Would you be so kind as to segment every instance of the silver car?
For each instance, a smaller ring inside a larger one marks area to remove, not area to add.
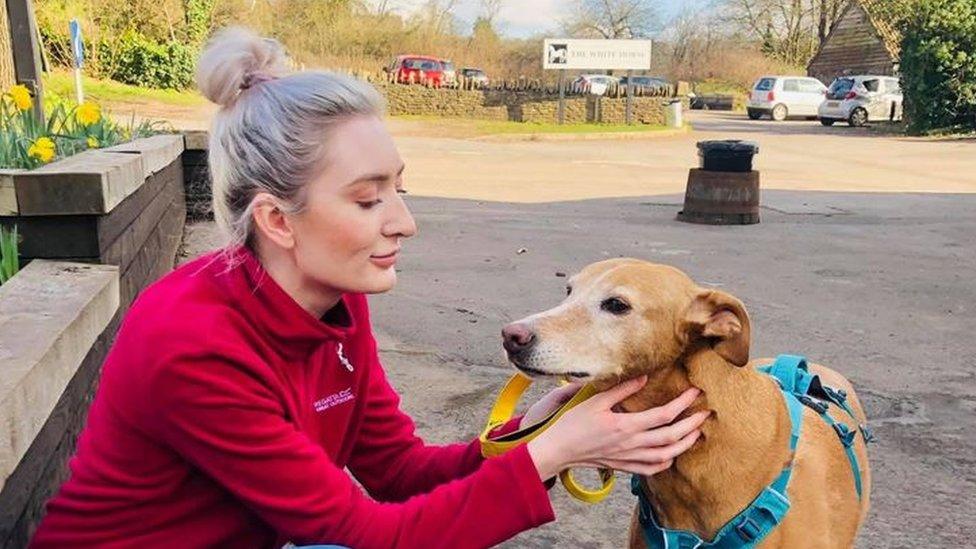
[[[782,121],[790,117],[816,117],[819,105],[823,102],[827,88],[818,80],[814,78],[798,76],[764,76],[756,82],[750,95],[747,107],[747,113],[750,119],[757,120],[765,115],[776,121]]]
[[[850,126],[859,127],[873,121],[901,121],[903,108],[903,97],[898,78],[888,76],[860,75],[839,77],[830,85],[826,99],[819,108],[818,116],[823,125],[830,126],[839,121],[846,121]]]

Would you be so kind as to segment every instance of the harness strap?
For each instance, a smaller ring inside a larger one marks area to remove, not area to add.
[[[765,487],[749,506],[728,522],[711,541],[706,541],[693,532],[661,527],[649,500],[641,486],[639,474],[631,477],[631,490],[638,498],[638,518],[641,525],[645,541],[649,549],[695,549],[699,548],[720,549],[753,548],[782,522],[791,507],[786,492],[792,472],[792,467],[786,467],[769,486]],[[793,394],[784,392],[784,400],[789,412],[791,424],[790,451],[795,451],[801,434],[804,406]]]
[[[634,475],[631,480],[631,490],[638,498],[638,517],[648,549],[731,549],[755,547],[782,522],[790,507],[787,489],[792,471],[792,461],[770,485],[764,488],[748,507],[725,524],[711,541],[706,541],[691,531],[662,528],[651,504],[641,485],[640,476]],[[756,369],[772,376],[778,383],[790,416],[791,425],[790,450],[795,453],[800,438],[805,407],[813,408],[837,434],[843,446],[852,470],[859,500],[862,494],[862,483],[856,455],[853,448],[856,432],[829,416],[829,402],[835,404],[856,420],[856,416],[847,401],[847,395],[842,391],[823,386],[818,376],[811,374],[805,358],[797,355],[780,355],[773,364]],[[866,427],[859,424],[858,429],[867,442],[872,438]]]
[[[810,373],[805,356],[779,355],[773,364],[757,369],[774,377],[785,392],[792,392],[801,403],[815,411],[837,434],[842,444],[853,474],[855,487],[860,501],[862,494],[862,482],[860,470],[854,447],[854,439],[857,434],[844,424],[836,421],[829,413],[829,403],[838,406],[856,422],[857,418],[847,399],[847,395],[845,391],[823,385],[819,377]],[[858,430],[866,443],[873,441],[874,437],[865,425],[858,423]]]

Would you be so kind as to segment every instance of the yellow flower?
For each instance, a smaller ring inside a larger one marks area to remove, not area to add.
[[[28,156],[35,158],[43,163],[47,163],[54,159],[56,152],[56,146],[54,141],[48,137],[40,137],[28,148]]]
[[[10,88],[9,92],[14,104],[19,110],[24,111],[31,109],[32,105],[32,98],[29,89],[23,85],[15,85]]]
[[[87,137],[87,144],[89,148],[99,148],[99,144],[98,139],[92,136]]]
[[[100,108],[97,104],[87,101],[78,106],[75,114],[78,121],[84,125],[91,125],[97,123],[101,118]]]

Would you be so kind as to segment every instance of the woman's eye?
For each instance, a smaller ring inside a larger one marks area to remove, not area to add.
[[[601,309],[615,315],[622,315],[630,311],[631,307],[628,303],[618,298],[609,298],[601,302]]]
[[[408,194],[408,191],[405,189],[401,188],[397,188],[396,191],[399,194],[403,195]]]
[[[372,201],[360,201],[356,203],[363,209],[370,209],[379,204],[383,202],[380,198]]]

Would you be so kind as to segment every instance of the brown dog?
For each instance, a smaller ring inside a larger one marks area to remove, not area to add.
[[[863,497],[858,500],[852,470],[837,435],[816,412],[805,407],[801,438],[794,456],[789,448],[791,422],[782,395],[773,379],[752,369],[773,360],[749,361],[750,322],[742,302],[725,292],[700,288],[680,270],[632,259],[618,259],[592,264],[570,279],[567,298],[561,305],[505,327],[506,348],[514,365],[528,375],[568,377],[592,382],[601,390],[645,373],[649,378],[643,390],[622,403],[623,410],[634,412],[662,405],[694,385],[703,393],[683,417],[701,410],[712,410],[712,416],[703,424],[699,441],[666,471],[643,479],[643,487],[663,527],[688,530],[709,541],[792,462],[793,472],[787,491],[792,507],[781,524],[762,542],[761,547],[851,548],[869,507],[870,475],[864,441],[858,435],[855,449],[862,475]],[[865,423],[863,410],[850,383],[841,374],[811,363],[811,372],[819,375],[825,385],[846,391],[859,423]],[[630,547],[646,547],[635,512],[631,527]],[[832,416],[855,431],[858,426],[846,414],[832,411]]]

